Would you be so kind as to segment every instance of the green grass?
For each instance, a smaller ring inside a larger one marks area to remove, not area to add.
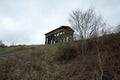
[[[23,50],[25,50],[33,48],[32,46],[15,46],[17,47],[12,47],[0,48],[0,55],[12,53]]]

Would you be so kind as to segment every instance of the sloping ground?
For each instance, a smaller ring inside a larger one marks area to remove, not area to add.
[[[26,53],[30,53],[30,50],[36,48],[38,46],[28,46],[22,45],[24,46],[20,45],[22,46],[16,46],[10,47],[0,48],[0,59],[7,59],[7,57],[13,57],[17,55],[25,55]]]
[[[22,50],[11,52],[13,54],[15,53],[16,55],[9,57],[11,55],[8,55],[6,59],[1,59],[0,62],[0,80],[100,80],[100,79],[102,75],[103,80],[120,80],[120,35],[119,33],[117,34],[113,34],[105,36],[100,37],[98,42],[97,44],[94,38],[92,41],[92,39],[88,41],[87,46],[86,53],[83,54],[81,45],[83,45],[79,41],[74,43],[50,45],[40,46],[33,47],[28,49]],[[98,52],[101,55],[99,56],[98,57]],[[24,55],[19,55],[21,54],[26,54]]]
[[[103,53],[102,52],[103,60],[103,67],[105,71],[105,73],[107,73],[106,77],[107,76],[113,75],[111,77],[117,78],[114,80],[120,80],[120,33],[117,34],[114,34],[106,36],[104,39],[103,45],[99,45],[101,46],[101,50]]]
[[[1,48],[0,49],[0,55],[8,54],[20,51],[25,50],[27,50],[33,48],[33,46],[14,46],[12,47],[7,47],[3,48],[5,47]]]

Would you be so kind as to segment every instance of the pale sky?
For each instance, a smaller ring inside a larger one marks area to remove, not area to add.
[[[0,40],[2,40],[5,44],[9,45],[16,44],[25,44],[29,45],[36,44],[44,44],[44,38],[45,38],[44,34],[63,25],[69,25],[68,21],[69,15],[72,11],[77,9],[81,9],[85,10],[91,7],[95,9],[96,12],[103,16],[103,17],[107,22],[108,24],[112,26],[118,26],[116,25],[120,24],[120,0],[0,0]]]

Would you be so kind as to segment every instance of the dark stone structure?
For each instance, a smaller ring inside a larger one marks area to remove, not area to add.
[[[62,26],[58,28],[45,34],[45,44],[53,44],[63,42],[68,42],[73,41],[73,36],[74,30],[68,26]]]

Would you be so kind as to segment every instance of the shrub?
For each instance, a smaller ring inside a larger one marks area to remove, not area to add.
[[[60,44],[58,45],[56,50],[55,59],[61,63],[65,63],[75,58],[76,56],[77,58],[77,49],[74,44],[70,43],[68,44]]]

